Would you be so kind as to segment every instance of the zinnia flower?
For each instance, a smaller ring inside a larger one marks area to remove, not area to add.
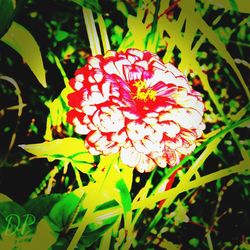
[[[91,154],[96,155],[102,154],[107,155],[120,152],[120,157],[124,164],[135,168],[140,172],[148,172],[157,167],[176,166],[184,156],[190,154],[196,147],[195,140],[200,137],[205,127],[202,118],[204,107],[200,93],[192,89],[184,75],[171,64],[164,64],[158,56],[147,51],[142,51],[135,49],[129,49],[125,52],[108,51],[104,56],[99,55],[90,57],[87,64],[75,72],[75,77],[69,81],[75,92],[68,95],[69,104],[72,108],[67,115],[68,122],[74,124],[76,133],[86,134],[85,144]]]

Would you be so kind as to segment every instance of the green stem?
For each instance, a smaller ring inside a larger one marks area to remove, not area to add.
[[[83,16],[84,18],[85,24],[87,31],[88,36],[91,50],[93,56],[100,54],[101,54],[101,51],[99,39],[97,32],[93,15],[92,10],[82,7]]]
[[[56,65],[60,72],[63,78],[65,86],[67,87],[65,88],[70,88],[69,84],[69,80],[63,67],[58,57],[54,54],[53,53],[54,57],[54,58]]]
[[[17,82],[12,78],[8,76],[2,75],[0,75],[0,80],[3,80],[9,83],[14,86],[15,90],[15,94],[17,95],[18,101],[18,105],[17,107],[18,111],[18,115],[13,133],[9,144],[8,151],[5,156],[0,165],[1,166],[3,166],[7,160],[7,159],[16,139],[16,134],[18,126],[20,122],[20,118],[22,114],[23,110],[23,109],[26,105],[23,102],[22,96],[21,95],[21,91],[19,87]]]
[[[143,191],[139,196],[138,194],[138,199],[136,198],[137,201],[139,199],[145,199],[147,196],[152,184],[152,180],[154,175],[156,172],[156,167],[152,173],[151,171],[150,177],[147,181],[144,187],[143,186]],[[144,209],[145,208],[141,208],[137,210],[131,224],[131,232],[133,231],[136,223],[137,223],[140,216]],[[124,245],[124,249],[130,249],[131,245],[133,242],[136,236],[135,231],[133,234],[131,233],[130,238],[129,241],[128,239]]]
[[[248,162],[242,160],[239,164],[226,169],[220,170],[202,177],[198,179],[189,182],[184,185],[176,187],[161,193],[156,194],[142,200],[134,201],[132,205],[132,210],[143,209],[149,207],[149,204],[155,204],[162,200],[166,199],[166,201],[170,199],[173,195],[175,196],[181,193],[189,191],[190,189],[194,189],[204,185],[208,183],[228,176],[235,173],[244,174],[249,172],[249,167]],[[106,214],[104,211],[95,212],[95,218],[96,222],[101,221],[105,218],[105,219],[113,217],[122,214],[123,210],[118,206],[106,210]],[[74,224],[71,228],[78,226],[80,224]]]
[[[217,146],[220,141],[220,138],[215,138],[218,139],[212,142],[214,143],[209,144],[207,147],[190,168],[187,173],[183,176],[180,182],[177,187],[181,189],[181,188],[186,186],[186,185],[190,180],[193,175],[199,168],[204,162],[206,159],[213,151]],[[168,208],[173,202],[179,194],[178,192],[175,192],[171,194],[173,195],[169,195],[167,200],[165,200],[162,206],[158,211],[156,215],[152,221],[147,228],[141,240],[143,242],[144,242],[147,236],[160,220],[162,216],[163,207],[164,208]]]
[[[103,173],[104,174],[99,176],[103,177],[97,181],[92,187],[96,190],[96,196],[91,195],[87,195],[85,199],[86,199],[86,204],[88,204],[88,207],[85,214],[76,231],[67,249],[68,250],[74,250],[76,247],[81,237],[90,221],[94,221],[94,211],[96,207],[98,204],[100,191],[101,191],[104,184],[107,180],[111,169],[114,165],[114,162],[117,161],[117,154],[109,156],[111,158],[106,161],[106,158],[101,158],[104,159],[100,161],[97,171],[101,171],[102,173],[103,168],[106,167],[106,175],[104,171]],[[107,167],[107,161],[108,162],[109,166]]]
[[[211,235],[209,231],[206,235],[206,237],[208,245],[209,250],[213,250],[214,249],[213,246],[211,238]]]
[[[109,40],[108,36],[107,31],[104,20],[102,16],[103,15],[98,15],[98,18],[97,19],[100,31],[102,43],[104,51],[104,53],[111,49],[110,46]]]
[[[198,187],[200,186],[204,186],[205,184],[216,180],[236,173],[243,174],[249,172],[249,166],[247,161],[242,161],[237,165],[221,170],[215,172],[199,178],[198,180],[194,180],[189,182],[184,185],[178,186],[167,191],[153,195],[143,200],[141,200],[132,204],[132,209],[138,209],[144,207],[148,207],[148,204],[155,203],[159,202],[161,200],[166,199],[166,201],[170,199],[171,197],[177,193],[179,196],[179,194]]]
[[[245,123],[247,123],[250,119],[250,117],[247,117],[243,119],[233,123],[229,125],[224,128],[222,128],[220,132],[219,132],[214,136],[206,140],[203,144],[196,148],[192,154],[192,155],[186,157],[176,166],[172,168],[168,174],[169,175],[164,176],[164,177],[155,188],[154,190],[158,190],[161,185],[172,175],[172,173],[182,166],[196,154],[206,147],[208,147],[212,142],[218,138],[222,139],[223,136],[232,130],[240,126]]]

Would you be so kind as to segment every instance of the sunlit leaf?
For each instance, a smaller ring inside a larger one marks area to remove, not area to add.
[[[38,224],[34,235],[33,236],[31,241],[26,244],[27,249],[50,249],[50,247],[54,244],[57,239],[58,235],[51,227],[47,219],[42,219]]]
[[[207,3],[209,3],[219,8],[223,8],[227,10],[231,10],[238,11],[242,13],[246,13],[249,14],[250,12],[250,6],[248,1],[244,0],[207,0],[201,0],[204,1]]]
[[[69,158],[67,159],[88,163],[93,163],[94,161],[94,156],[91,155],[86,148],[82,139],[73,138],[71,137],[67,137],[69,138],[58,139],[48,142],[39,143],[33,144],[26,144],[20,145],[18,146],[22,148],[28,152],[33,154],[39,157],[45,157],[54,159],[65,158]]]
[[[155,239],[153,242],[153,244],[157,245],[161,249],[177,250],[179,250],[181,246],[173,243],[173,242],[167,240],[163,238],[159,238],[161,239]]]
[[[16,22],[13,22],[7,33],[1,38],[1,41],[5,43],[13,49],[23,57],[24,61],[28,65],[43,87],[47,87],[46,79],[45,75],[46,75],[41,54],[40,49],[36,41],[30,32],[24,27]]]
[[[176,209],[166,217],[171,218],[174,220],[174,224],[177,225],[179,225],[185,222],[187,222],[189,221],[189,217],[187,216],[188,208],[182,201],[178,200],[174,203],[176,204]]]
[[[235,72],[239,79],[245,91],[245,92],[249,99],[250,98],[250,94],[245,82],[238,68],[237,67],[235,62],[230,54],[227,50],[226,47],[222,41],[220,41],[217,35],[212,29],[209,25],[207,25],[205,21],[201,18],[198,15],[194,14],[194,21],[198,23],[199,24],[198,26],[199,28],[204,34],[207,38],[213,45],[217,50],[220,55],[227,61]]]
[[[127,22],[128,22],[128,26],[129,30],[132,34],[134,43],[133,45],[135,48],[144,49],[145,47],[145,40],[148,33],[148,31],[143,23],[137,18],[131,15],[128,15]],[[140,32],[140,36],[138,36],[138,29]]]
[[[118,10],[125,16],[129,15],[128,14],[128,12],[125,2],[119,1],[118,0],[116,6],[117,10]]]
[[[75,190],[60,201],[53,207],[49,215],[50,221],[54,225],[57,230],[61,231],[70,226],[70,223],[79,223],[82,219],[85,212],[89,205],[85,199],[85,195],[89,195],[88,190],[84,188],[80,188]],[[118,215],[115,215],[110,217],[102,216],[101,218],[100,213],[105,215],[105,210],[118,205],[114,200],[112,201],[106,202],[96,207],[96,211],[97,211],[100,218],[93,217],[94,220],[91,220],[91,218],[87,218],[89,221],[85,231],[80,240],[79,245],[85,247],[89,246],[100,237],[117,221]]]

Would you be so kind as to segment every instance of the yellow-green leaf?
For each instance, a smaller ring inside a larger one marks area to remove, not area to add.
[[[26,28],[19,24],[15,22],[13,22],[7,33],[0,40],[9,46],[22,56],[25,62],[28,65],[43,87],[47,87],[45,74],[46,74],[44,67],[40,49],[36,41],[32,35]]]
[[[213,5],[218,7],[219,8],[223,8],[227,10],[234,10],[238,11],[242,13],[246,13],[249,14],[250,12],[250,8],[249,1],[245,0],[236,0],[232,1],[228,0],[208,0],[209,3]]]
[[[35,155],[39,157],[51,157],[56,159],[57,158],[68,158],[74,161],[79,161],[89,163],[94,162],[94,156],[91,155],[86,148],[82,139],[73,138],[71,137],[67,137],[69,138],[58,139],[48,142],[39,143],[33,144],[26,144],[20,145],[18,146],[22,148],[28,152]]]

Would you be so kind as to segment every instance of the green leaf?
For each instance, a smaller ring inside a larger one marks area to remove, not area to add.
[[[195,238],[191,238],[188,242],[189,244],[195,248],[197,248],[199,245],[199,239]]]
[[[37,222],[41,220],[45,215],[48,215],[53,206],[58,202],[65,197],[65,194],[51,194],[49,195],[42,195],[36,198],[29,200],[25,203],[23,207],[31,214],[33,214],[35,217]]]
[[[80,188],[75,190],[69,194],[61,200],[54,206],[49,214],[49,221],[52,226],[54,231],[60,232],[64,229],[71,223],[80,223],[86,210],[90,206],[86,202],[84,194],[88,195],[86,190],[84,188]],[[105,202],[96,207],[96,212],[98,212],[99,217],[93,216],[94,220],[88,221],[90,222],[81,238],[79,245],[83,247],[88,247],[110,228],[116,221],[119,216],[117,215],[106,217],[105,214],[105,210],[117,206],[117,201],[116,203],[114,200]],[[59,246],[61,243],[62,239],[58,239],[60,240],[54,245]],[[77,215],[73,221],[71,220],[77,211]],[[100,216],[100,214],[104,215],[105,216]]]
[[[19,24],[15,22],[13,22],[7,33],[0,40],[9,46],[22,56],[24,60],[28,65],[43,87],[47,87],[45,74],[46,74],[43,64],[43,62],[40,50],[38,45],[36,41],[29,31],[26,28]]]
[[[12,200],[7,196],[1,193],[0,194],[0,234],[5,231],[8,230],[10,234],[11,233],[10,231],[14,232],[17,228],[21,226],[22,221],[27,213],[27,211],[21,206],[17,203]]]
[[[84,163],[94,163],[94,156],[91,155],[88,151],[84,145],[84,140],[75,138],[69,137],[68,138],[58,139],[48,142],[39,143],[33,144],[26,144],[20,145],[18,146],[22,148],[28,152],[33,154],[39,157],[45,157],[51,160],[65,158],[71,160],[76,163],[76,168],[77,166],[77,162]]]
[[[102,226],[95,230],[91,230],[89,231],[88,229],[89,225],[87,228],[85,232],[81,238],[79,242],[79,249],[83,249],[80,247],[89,247],[105,233],[115,222],[117,218],[116,216],[109,224],[106,224]]]
[[[218,7],[219,8],[224,8],[226,10],[231,10],[238,11],[242,13],[246,13],[249,14],[250,12],[250,8],[249,1],[243,0],[203,0],[203,2],[208,2],[213,5]]]
[[[116,184],[116,188],[118,189],[120,196],[120,201],[118,201],[122,207],[123,209],[124,219],[126,231],[127,229],[129,237],[133,236],[131,234],[133,229],[131,228],[132,214],[132,203],[130,193],[123,179],[120,179]]]
[[[66,227],[68,226],[71,220],[75,210],[76,210],[78,206],[82,196],[84,195],[84,193],[83,189],[77,189],[72,192],[68,194],[62,199],[54,205],[49,214],[49,218],[53,224],[57,227],[57,231],[61,231]],[[78,209],[83,210],[83,207],[81,203],[81,205]]]
[[[56,42],[57,40],[58,42],[62,41],[68,37],[69,35],[69,33],[65,31],[61,30],[58,30],[55,35]]]
[[[0,0],[0,36],[1,37],[5,34],[10,26],[13,19],[13,16],[16,5],[16,1],[10,0]]]
[[[86,1],[88,0],[72,0],[70,1],[74,2],[83,7],[85,7],[92,10],[92,11],[100,13],[102,12],[101,7],[98,1],[99,0]]]
[[[130,211],[131,211],[132,203],[130,194],[128,189],[123,179],[120,179],[116,184],[116,188],[118,189],[120,196],[121,202],[122,208],[123,206],[124,213],[126,213]]]
[[[116,207],[118,205],[117,201],[113,200],[109,200],[111,201],[108,201],[99,205],[96,207],[96,211],[101,210],[110,209],[108,208]]]

